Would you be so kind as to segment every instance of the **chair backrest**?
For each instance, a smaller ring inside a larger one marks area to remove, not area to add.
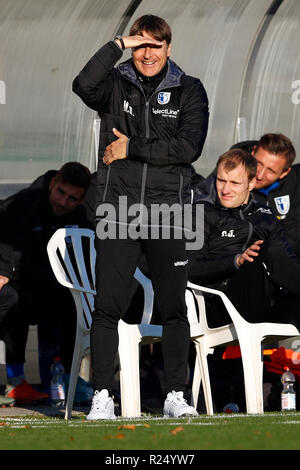
[[[144,290],[144,306],[142,318],[141,323],[144,324],[150,324],[152,316],[153,311],[154,299],[154,293],[152,284],[151,280],[144,275],[140,270],[141,269],[137,268],[134,274],[135,279],[141,284]]]
[[[187,314],[190,325],[197,324],[200,322],[203,316],[204,316],[205,319],[205,303],[203,297],[204,296],[199,296],[199,300],[198,298],[197,300],[193,292],[193,291],[188,288],[186,289],[185,298],[187,309]]]
[[[82,311],[82,315],[78,314],[77,317],[78,326],[85,330],[89,330],[92,322],[92,313],[94,308],[95,282],[95,259],[94,232],[88,229],[70,228],[58,229],[51,238],[47,247],[48,255],[51,266],[58,282],[62,285],[69,288],[73,296],[78,313]]]
[[[188,282],[188,288],[192,290],[194,294],[198,304],[199,310],[199,314],[203,316],[199,320],[202,324],[208,331],[212,329],[208,327],[206,312],[203,308],[204,298],[205,293],[213,294],[219,296],[223,302],[228,313],[231,318],[233,324],[237,327],[241,326],[245,326],[248,324],[239,313],[231,302],[225,294],[221,291],[201,286]],[[212,328],[215,330],[216,328]]]
[[[95,279],[95,268],[96,252],[94,244],[95,233],[91,229],[69,227],[57,230],[51,238],[48,244],[47,249],[50,263],[57,280],[61,284],[70,289],[75,301],[77,309],[83,308],[82,328],[90,328],[92,319],[92,313],[94,306],[94,295],[96,294]],[[134,274],[135,279],[141,284],[144,290],[144,307],[141,324],[150,324],[152,315],[154,299],[152,284],[150,280],[137,268]]]
[[[0,343],[0,364],[6,364],[6,349],[4,341],[1,340]]]
[[[205,303],[203,295],[195,295],[193,291],[187,287],[185,294],[185,298],[187,309],[187,315],[190,326],[190,333],[191,337],[195,337],[200,336],[205,334],[208,329],[206,321],[206,310]]]

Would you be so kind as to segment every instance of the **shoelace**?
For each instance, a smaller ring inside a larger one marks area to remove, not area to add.
[[[187,403],[186,399],[185,399],[177,394],[173,392],[172,391],[173,398],[172,396],[172,401],[176,401],[182,404],[187,404]]]
[[[92,408],[100,408],[102,404],[103,405],[108,401],[109,397],[103,397],[100,392],[96,391],[93,398],[92,403]]]

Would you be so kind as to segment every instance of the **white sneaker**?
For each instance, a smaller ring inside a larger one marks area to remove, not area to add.
[[[99,420],[97,419],[109,420],[116,419],[114,412],[114,404],[113,399],[109,396],[107,388],[100,391],[96,390],[95,392],[92,401],[91,409],[89,413],[86,418],[88,420]]]
[[[164,403],[164,409],[163,411],[165,419],[166,418],[176,417],[175,418],[186,416],[197,416],[198,414],[195,408],[188,405],[186,401],[183,397],[183,391],[177,392],[173,391],[168,393],[167,397]]]

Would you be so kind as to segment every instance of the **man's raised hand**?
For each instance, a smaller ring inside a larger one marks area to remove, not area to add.
[[[254,261],[253,257],[254,258],[258,256],[260,248],[260,246],[263,242],[263,240],[257,240],[240,255],[238,257],[236,261],[238,266],[241,266],[245,261],[252,262]]]
[[[163,44],[163,42],[140,35],[136,35],[134,36],[122,36],[123,41],[125,48],[125,49],[130,48],[134,48],[149,45],[149,47],[153,46],[154,47],[161,47]],[[115,41],[119,46],[121,49],[122,47],[121,43],[119,39],[115,39]]]

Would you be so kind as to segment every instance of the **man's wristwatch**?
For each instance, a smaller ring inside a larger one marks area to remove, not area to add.
[[[121,44],[122,50],[125,50],[125,46],[122,36],[119,35],[115,37],[114,40],[119,40]]]

